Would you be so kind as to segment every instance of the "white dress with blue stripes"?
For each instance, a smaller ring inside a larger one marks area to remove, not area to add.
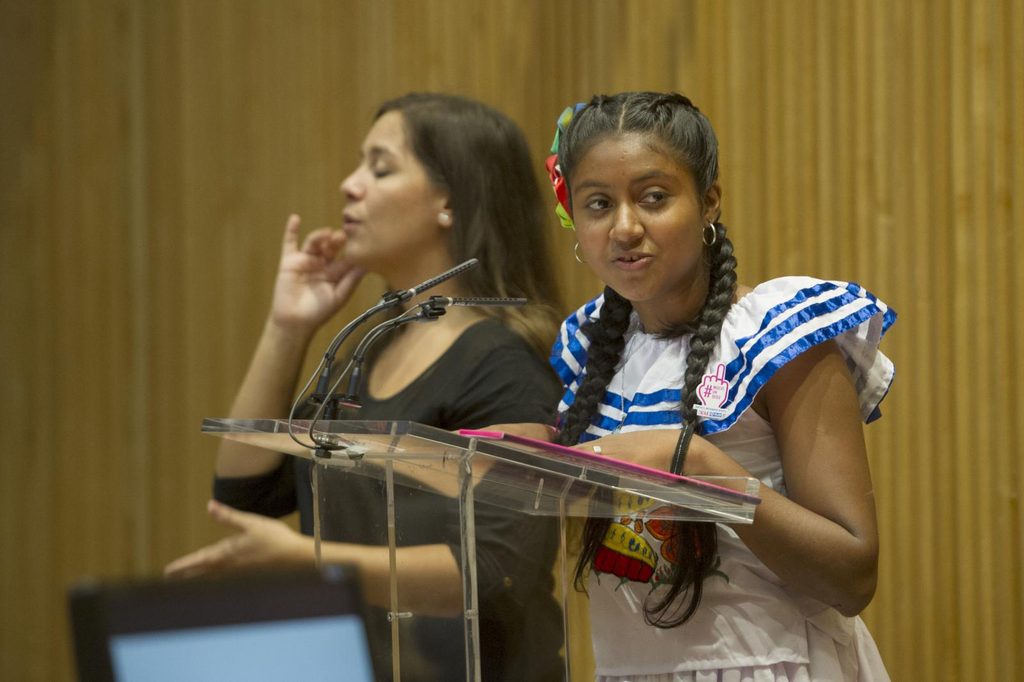
[[[591,623],[598,680],[658,681],[708,680],[888,680],[875,644],[859,618],[846,618],[828,606],[790,590],[725,526],[718,526],[720,560],[716,574],[705,580],[701,608],[685,625],[670,629],[654,628],[644,623],[643,605],[652,589],[656,591],[674,556],[657,525],[633,504],[614,522],[619,535],[630,539],[619,547],[622,562],[643,561],[649,570],[619,574],[592,572],[589,586]],[[700,432],[773,490],[786,494],[780,459],[771,425],[750,408],[759,389],[788,361],[817,344],[833,340],[844,355],[856,385],[865,422],[873,420],[894,376],[893,363],[877,349],[881,337],[895,320],[895,313],[858,284],[789,276],[764,282],[731,306],[699,394]],[[667,339],[644,333],[634,312],[620,363],[581,442],[613,433],[679,427],[679,401],[690,337]],[[564,321],[551,359],[566,388],[560,412],[571,406],[586,362],[588,342],[581,329],[588,319],[596,319],[604,297],[595,298]],[[634,582],[636,575],[649,575],[645,582]],[[617,549],[609,539],[608,552]]]

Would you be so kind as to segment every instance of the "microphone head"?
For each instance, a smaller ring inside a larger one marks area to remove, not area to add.
[[[410,290],[409,297],[410,298],[430,289],[478,265],[479,261],[475,257],[468,260],[431,279],[424,282]]]
[[[458,297],[454,298],[432,297],[432,298],[443,298],[447,305],[456,306],[487,307],[508,307],[524,305],[528,303],[528,299],[524,298],[497,297]]]

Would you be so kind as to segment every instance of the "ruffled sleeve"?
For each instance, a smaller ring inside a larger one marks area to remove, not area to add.
[[[833,340],[844,355],[858,394],[862,417],[869,422],[880,416],[879,405],[889,389],[895,374],[893,363],[879,349],[880,339],[896,320],[896,313],[871,293],[856,283],[818,280],[806,277],[784,277],[762,283],[732,307],[723,326],[721,338],[709,365],[709,376],[723,377],[724,402],[704,411],[703,432],[709,434],[728,429],[752,403],[755,396],[779,368],[811,347]]]
[[[571,402],[587,360],[589,341],[582,330],[585,324],[598,318],[603,301],[603,293],[587,303],[569,316],[562,324],[552,349],[550,363],[567,389],[563,402],[559,407],[559,411],[563,411]]]
[[[855,384],[864,421],[869,422],[881,415],[878,408],[894,378],[894,364],[879,349],[879,341],[896,319],[895,312],[859,284],[840,281],[826,281],[805,277],[783,277],[760,284],[731,307],[724,322],[719,341],[709,361],[704,381],[697,391],[701,433],[708,435],[730,429],[751,405],[757,393],[782,366],[813,346],[833,340],[844,356]],[[606,393],[588,433],[595,438],[609,432],[678,426],[681,382],[689,350],[689,338],[663,339],[632,328],[628,334],[632,340],[611,387]],[[572,403],[587,360],[588,344],[583,325],[597,317],[604,298],[599,296],[576,311],[563,323],[550,360],[566,388],[558,411],[565,411]],[[620,373],[634,378],[623,382]]]

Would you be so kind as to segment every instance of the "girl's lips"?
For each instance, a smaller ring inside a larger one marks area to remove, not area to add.
[[[613,261],[614,265],[620,269],[630,271],[643,269],[650,265],[653,260],[652,256],[645,254],[621,256]]]

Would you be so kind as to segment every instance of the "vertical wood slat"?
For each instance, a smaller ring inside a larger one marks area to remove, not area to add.
[[[964,225],[985,225],[986,229],[980,234],[968,233],[967,239],[973,246],[970,281],[967,282],[974,330],[985,330],[974,335],[973,352],[965,366],[965,387],[977,382],[976,376],[985,376],[993,379],[964,392],[968,396],[973,395],[970,412],[975,424],[983,420],[982,405],[993,405],[993,387],[999,382],[989,349],[998,331],[992,308],[976,302],[994,300],[989,278],[996,255],[992,249],[991,238],[997,231],[992,229],[991,174],[992,149],[991,140],[992,110],[987,96],[991,79],[990,48],[992,38],[988,4],[979,3],[969,6],[970,17],[966,34],[969,52],[968,87],[970,146],[965,152],[969,172],[962,190],[971,198],[964,216]],[[966,612],[973,618],[979,664],[972,673],[983,678],[996,679],[996,652],[999,647],[993,627],[995,623],[993,572],[1000,559],[993,553],[993,534],[998,531],[1000,496],[994,477],[1001,455],[994,448],[997,423],[965,439],[977,453],[989,453],[983,466],[975,466],[975,487],[970,504],[975,514],[965,517],[965,525],[976,529],[976,519],[986,519],[992,532],[974,534],[976,584],[971,611]]]
[[[957,673],[961,677],[967,673],[971,662],[976,661],[982,667],[978,629],[970,627],[976,616],[976,605],[980,568],[978,564],[977,535],[973,532],[976,509],[974,495],[979,467],[968,457],[956,457],[954,467],[957,479],[961,483],[954,495],[956,544],[959,549],[957,561],[959,591],[957,602],[958,639],[961,643],[959,660],[955,661]],[[970,109],[970,79],[971,47],[969,43],[970,21],[969,6],[958,5],[950,7],[953,46],[951,178],[953,202],[951,214],[957,224],[966,225],[973,220],[967,183],[972,164],[967,152],[971,148]],[[970,363],[978,357],[974,334],[968,332],[975,327],[971,306],[974,299],[968,281],[974,270],[971,266],[977,260],[969,232],[957,230],[953,232],[955,247],[955,264],[953,289],[950,293],[954,304],[954,319],[962,321],[952,329],[954,345]],[[956,416],[970,423],[973,419],[973,401],[968,399],[968,391],[957,391],[954,400]],[[957,452],[968,453],[978,446],[965,429],[955,429],[953,438]],[[952,377],[952,386],[967,386],[974,376],[967,363],[956,363]]]
[[[33,532],[34,526],[48,530],[54,525],[49,498],[49,481],[40,457],[34,456],[47,440],[42,416],[36,413],[45,389],[53,386],[55,366],[46,359],[52,355],[54,318],[33,313],[55,297],[48,261],[53,239],[51,206],[45,189],[53,147],[52,125],[54,61],[47,48],[56,32],[54,3],[40,2],[32,8],[20,7],[7,11],[0,25],[0,39],[12,54],[0,66],[0,89],[6,102],[21,100],[26,106],[12,107],[0,119],[2,154],[0,165],[0,324],[0,376],[5,384],[0,394],[0,424],[6,443],[0,464],[0,580],[0,674],[10,671],[41,679],[49,672],[46,658],[40,658],[32,641],[50,616],[48,566],[51,558],[45,532]],[[14,616],[24,612],[23,627],[15,627]],[[34,487],[34,497],[18,491],[24,487]],[[28,604],[40,605],[37,611],[23,611]],[[26,336],[37,343],[24,343]],[[10,264],[16,258],[20,266]]]
[[[4,203],[0,211],[1,420],[10,448],[0,463],[0,547],[0,586],[4,615],[17,614],[19,626],[0,630],[0,677],[63,680],[69,675],[62,591],[75,575],[147,571],[219,534],[202,513],[214,445],[197,434],[198,418],[226,409],[265,312],[283,217],[299,209],[309,227],[334,220],[342,204],[336,185],[350,167],[376,102],[410,89],[442,88],[485,99],[521,121],[538,161],[550,143],[552,120],[566,103],[621,88],[677,89],[691,95],[717,126],[722,148],[725,215],[746,282],[794,272],[859,280],[896,308],[902,317],[883,347],[897,362],[898,378],[881,423],[867,428],[883,547],[878,595],[865,614],[895,679],[1013,679],[1024,674],[1024,515],[1019,406],[1024,400],[1024,321],[1013,311],[1023,284],[1024,142],[1018,120],[1024,104],[1024,7],[1014,0],[865,3],[777,2],[507,2],[485,7],[467,0],[357,2],[127,3],[122,0],[77,0],[59,12],[49,3],[3,8],[4,42],[19,46],[2,75],[13,115],[3,117]],[[575,305],[597,289],[595,279],[571,260],[572,235],[556,232],[567,301]],[[361,308],[380,292],[369,282],[351,308]]]
[[[1009,144],[1012,138],[1013,112],[1006,104],[1012,85],[1008,78],[1013,66],[1005,57],[1010,54],[1010,40],[1015,31],[1009,22],[1011,7],[988,5],[984,34],[978,37],[986,56],[987,90],[984,94],[989,125],[987,148],[983,149],[977,163],[988,170],[988,183],[976,191],[991,192],[989,226],[985,236],[989,241],[991,259],[988,274],[989,295],[983,300],[997,300],[1001,292],[1011,291],[1011,274],[1015,266],[1011,251],[1002,246],[1011,242],[1016,225],[1010,220],[1012,188],[1008,157],[1015,154]],[[991,453],[995,463],[989,479],[989,489],[993,494],[993,524],[991,533],[986,533],[987,549],[996,558],[986,597],[992,605],[989,631],[993,658],[1019,668],[1020,648],[999,634],[1020,629],[1019,611],[998,608],[998,601],[1003,598],[1002,589],[1017,596],[1016,603],[1024,605],[1020,582],[1024,567],[1019,561],[1019,551],[1004,551],[1001,539],[1013,537],[1015,524],[1014,499],[1019,506],[1019,494],[1022,488],[1019,469],[1019,450],[1014,447],[1011,420],[1001,420],[992,425],[993,439]],[[988,308],[987,317],[991,324],[992,336],[986,350],[994,380],[988,403],[992,405],[1012,405],[1011,369],[1014,362],[1010,317],[1002,314],[995,308]]]
[[[1024,80],[1020,76],[1020,64],[1024,63],[1024,32],[1018,30],[1024,23],[1024,7],[1019,3],[1007,3],[1006,8],[1006,25],[1010,46],[1002,56],[1007,66],[1004,85],[1008,133],[1009,165],[1007,175],[1009,182],[1008,193],[999,200],[1006,205],[1009,220],[1010,244],[1007,267],[1011,268],[1013,275],[1010,279],[1012,292],[1024,291],[1024,268],[1019,267],[1021,257],[1024,253],[1024,239],[1019,226],[1024,225],[1024,205],[1018,200],[1020,188],[1024,186],[1024,155],[1015,152],[1024,148],[1024,133],[1017,121],[1016,112],[1024,111]],[[1011,633],[1017,633],[1016,638],[1008,637],[1009,646],[1015,653],[1010,660],[1015,665],[1007,671],[1019,677],[1024,676],[1024,577],[1024,510],[1024,466],[1019,455],[1024,448],[1024,426],[1020,419],[1007,419],[1013,429],[1013,436],[1007,454],[1013,464],[1011,499],[1017,514],[1012,521],[1013,531],[1004,540],[1012,572],[1007,601],[1018,606],[1013,612]],[[1011,340],[1010,350],[1004,360],[1014,368],[1006,374],[1012,377],[1013,390],[1007,405],[1024,405],[1024,360],[1020,351],[1021,339],[1024,339],[1024,316],[1012,315],[1009,332]]]
[[[910,16],[908,27],[910,55],[903,83],[910,95],[898,123],[912,147],[896,175],[907,179],[906,192],[913,200],[907,221],[895,228],[906,232],[910,236],[900,253],[931,243],[938,257],[946,250],[943,240],[932,233],[932,203],[929,199],[929,175],[915,170],[932,167],[928,136],[935,128],[934,116],[926,116],[927,125],[922,125],[906,112],[931,112],[929,96],[942,86],[931,79],[913,77],[926,71],[931,60],[927,50],[927,30],[921,26],[927,15],[919,9],[908,8]],[[917,590],[901,590],[900,612],[917,603],[925,636],[920,641],[919,673],[922,679],[935,679],[937,624],[942,622],[936,615],[944,612],[949,603],[947,595],[936,593],[936,573],[949,562],[934,563],[936,571],[922,572]],[[916,529],[916,540],[906,554],[908,559],[916,555],[920,560],[934,562],[939,549],[937,545],[937,521],[928,511],[930,492],[937,478],[933,472],[942,470],[942,461],[935,461],[927,473],[914,478],[918,500],[908,526]],[[903,369],[903,376],[912,376],[915,403],[928,404],[937,384],[933,368],[946,366],[937,361],[934,344],[922,344],[907,356],[912,366]],[[933,265],[910,270],[906,288],[921,293],[911,301],[912,309],[902,311],[905,320],[930,315],[935,319],[943,319],[931,283],[937,268]],[[933,411],[921,409],[919,434],[915,442],[905,430],[898,439],[899,452],[939,453],[935,436],[936,420]],[[911,645],[913,634],[900,627],[889,613],[880,618],[885,622],[894,651],[904,650]],[[902,569],[889,575],[902,575],[911,569],[912,561],[904,561]],[[933,338],[935,327],[929,324],[923,331]],[[890,481],[897,472],[891,469],[888,474]],[[921,602],[921,594],[934,597]]]

